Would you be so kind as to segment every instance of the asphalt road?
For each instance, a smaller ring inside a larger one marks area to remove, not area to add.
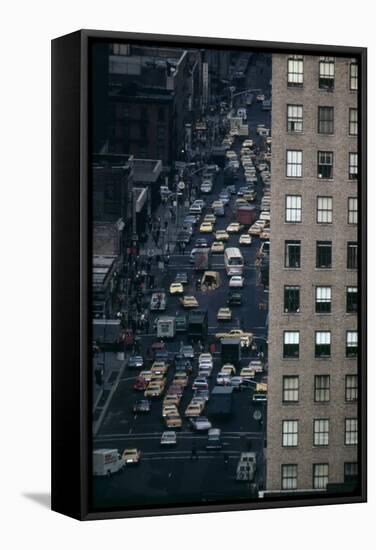
[[[222,451],[207,451],[205,447],[207,435],[191,432],[188,421],[183,416],[183,426],[178,432],[177,446],[173,448],[160,447],[161,434],[165,429],[161,414],[162,408],[162,398],[153,400],[151,413],[135,415],[132,410],[134,402],[144,396],[135,392],[132,387],[137,373],[127,368],[116,390],[101,428],[94,441],[94,448],[139,448],[142,453],[141,464],[129,467],[110,478],[94,478],[93,491],[94,507],[136,506],[185,503],[247,499],[251,498],[251,489],[249,483],[240,483],[235,480],[236,466],[242,451],[252,450],[257,452],[258,467],[255,481],[261,489],[265,484],[264,468],[264,431],[266,424],[266,406],[261,404],[255,406],[252,401],[253,390],[234,391],[233,402],[233,412],[228,419],[213,420],[213,426],[221,428],[224,445]],[[168,267],[159,277],[159,286],[167,290],[177,272],[184,271],[188,273],[189,283],[185,293],[195,295],[201,309],[208,309],[209,341],[213,341],[213,334],[218,330],[236,327],[252,332],[263,339],[266,335],[266,310],[258,308],[258,303],[267,301],[267,295],[258,283],[258,273],[254,266],[255,257],[260,244],[258,238],[253,238],[251,246],[240,246],[245,262],[245,285],[242,291],[243,305],[233,307],[233,320],[228,322],[218,322],[216,316],[219,308],[226,305],[228,290],[228,277],[224,268],[223,254],[213,254],[211,269],[220,272],[222,283],[218,289],[204,292],[194,290],[197,275],[189,261],[189,253],[197,237],[205,237],[210,247],[215,237],[210,234],[199,234],[199,223],[184,254],[171,254]],[[255,133],[256,124],[263,123],[270,128],[270,113],[261,110],[261,104],[256,102],[247,110],[250,134],[260,148],[264,143]],[[217,218],[215,229],[225,229],[230,222],[235,220],[235,196],[231,196],[231,204],[225,207],[225,216]],[[151,312],[150,333],[142,336],[142,354],[146,356],[146,351],[156,336],[152,329],[157,312]],[[189,386],[185,391],[179,409],[182,414],[193,395],[191,384],[197,371],[196,358]],[[184,311],[177,296],[169,296],[166,310],[163,315],[174,315],[178,311]],[[223,176],[221,172],[210,195],[203,196],[208,206],[217,198],[223,187]],[[168,351],[178,351],[182,342],[187,344],[187,336],[183,332],[167,343]],[[222,368],[218,351],[215,355],[214,371],[210,383],[210,390],[214,386],[216,374]],[[239,234],[231,236],[225,246],[238,246]],[[245,183],[242,168],[235,184],[237,189]],[[255,409],[261,410],[262,423],[253,419]],[[262,187],[260,180],[257,185],[257,202],[261,201]],[[249,362],[251,351],[247,351],[242,360],[242,366]],[[235,151],[241,147],[242,138],[236,138]],[[173,376],[173,368],[169,367],[168,386]],[[192,458],[192,448],[197,450],[198,459]],[[225,464],[224,455],[228,455],[229,463]]]

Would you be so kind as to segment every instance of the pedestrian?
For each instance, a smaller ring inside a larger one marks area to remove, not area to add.
[[[184,255],[185,251],[186,244],[184,242],[181,244],[182,250],[182,255]]]
[[[229,458],[227,454],[224,454],[223,456],[224,460],[224,464],[226,470],[227,469],[229,462]]]
[[[191,459],[198,459],[198,456],[197,451],[195,447],[193,447],[191,453]]]

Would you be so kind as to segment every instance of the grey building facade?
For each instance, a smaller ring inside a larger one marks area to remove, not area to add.
[[[266,458],[267,464],[266,489],[270,491],[326,490],[328,484],[354,482],[357,477],[357,286],[358,282],[357,267],[357,129],[358,123],[357,64],[351,59],[275,54],[272,61],[272,172],[269,333],[268,409]]]

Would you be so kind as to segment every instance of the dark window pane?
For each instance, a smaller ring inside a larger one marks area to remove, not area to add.
[[[334,134],[334,107],[318,107],[318,132],[324,134]]]
[[[300,287],[294,286],[286,286],[284,290],[284,311],[287,313],[296,313],[300,311]]]
[[[316,264],[316,268],[325,268],[327,269],[332,267],[332,243],[329,241],[317,241]]]
[[[357,255],[358,250],[358,246],[356,242],[349,242],[347,245],[347,268],[350,269],[357,269],[358,264],[357,259],[358,253]]]
[[[285,267],[290,268],[300,268],[301,256],[301,241],[285,241]]]

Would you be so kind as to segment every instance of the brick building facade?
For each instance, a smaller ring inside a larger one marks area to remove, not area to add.
[[[268,418],[267,429],[267,491],[325,490],[328,484],[355,481],[357,473],[357,175],[357,65],[351,59],[275,54],[272,63],[272,181],[269,326]]]

